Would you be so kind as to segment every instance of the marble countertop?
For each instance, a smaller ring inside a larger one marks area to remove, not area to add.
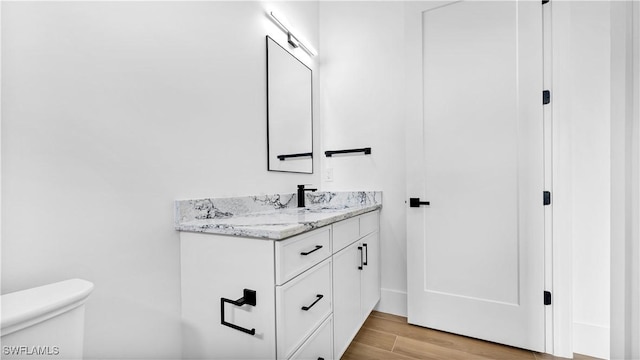
[[[297,203],[296,194],[280,194],[267,196],[217,199],[185,200],[176,202],[176,218],[175,229],[181,231],[207,233],[280,240],[368,212],[377,210],[382,207],[381,192],[320,192],[307,194],[307,207],[303,208],[294,207]]]

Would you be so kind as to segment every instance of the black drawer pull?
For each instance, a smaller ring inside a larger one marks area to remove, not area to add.
[[[364,266],[367,266],[368,264],[368,248],[366,243],[363,244],[363,245],[365,252],[365,259],[363,263]]]
[[[255,335],[255,328],[250,330],[231,323],[225,321],[225,303],[229,303],[236,306],[241,306],[245,305],[256,306],[256,291],[248,289],[244,289],[243,292],[244,296],[238,300],[234,300],[223,298],[221,298],[221,324],[243,332],[251,335]]]
[[[360,252],[360,265],[358,267],[359,270],[363,270],[364,261],[363,260],[363,247],[359,246],[357,248]]]
[[[316,360],[326,360],[324,358],[320,357]]]
[[[320,245],[316,245],[315,247],[316,248],[312,250],[307,252],[302,252],[299,254],[305,256],[310,254],[322,248],[324,246]]]
[[[316,295],[317,298],[311,305],[307,306],[303,306],[301,309],[305,311],[307,311],[313,307],[317,302],[323,298],[323,295],[319,294]]]

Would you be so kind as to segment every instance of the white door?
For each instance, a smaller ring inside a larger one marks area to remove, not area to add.
[[[407,125],[408,195],[431,204],[407,208],[408,254],[408,321],[414,324],[537,351],[544,351],[544,255],[542,67],[542,5],[540,1],[461,1],[445,3],[408,3],[406,8],[408,121]]]

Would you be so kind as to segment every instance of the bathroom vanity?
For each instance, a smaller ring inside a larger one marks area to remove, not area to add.
[[[180,230],[182,295],[183,344],[183,358],[212,359],[339,359],[380,298],[379,210],[381,206],[381,192],[357,192],[306,194],[308,207],[297,208],[296,194],[240,198],[176,201],[176,229]]]

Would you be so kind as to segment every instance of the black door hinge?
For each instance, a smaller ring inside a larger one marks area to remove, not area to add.
[[[549,104],[551,99],[551,94],[549,90],[544,90],[543,93],[543,105]]]
[[[542,0],[542,3],[543,5],[549,2],[551,0]]]
[[[551,305],[552,301],[551,300],[551,292],[547,291],[544,291],[544,305]]]
[[[551,203],[551,192],[547,191],[544,191],[543,194],[543,205],[550,205]]]

